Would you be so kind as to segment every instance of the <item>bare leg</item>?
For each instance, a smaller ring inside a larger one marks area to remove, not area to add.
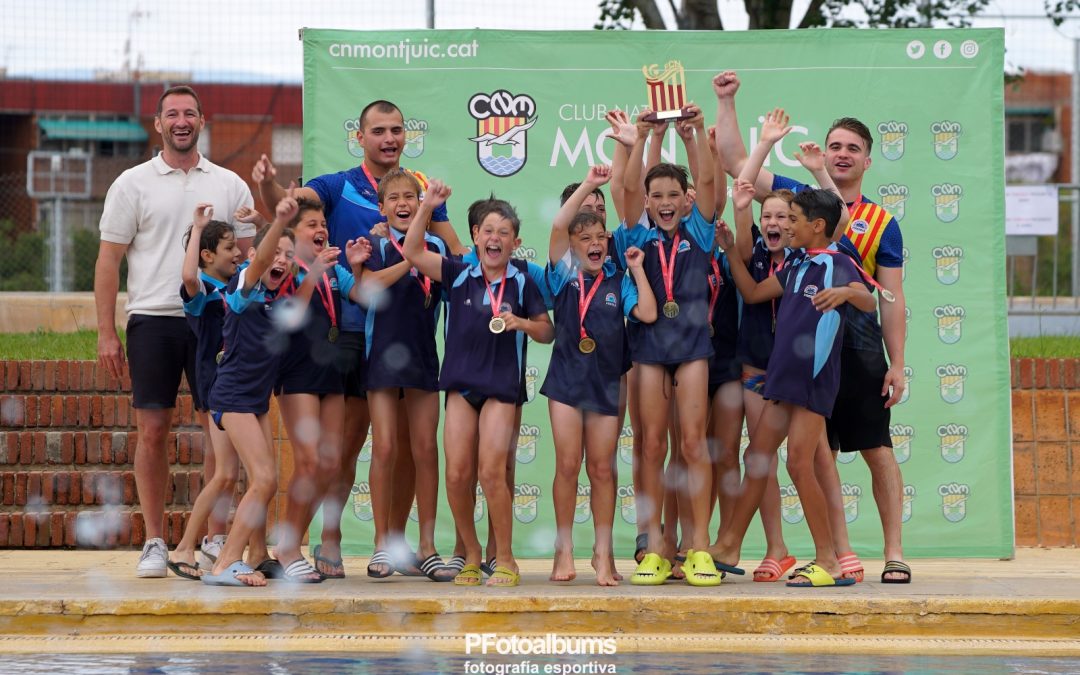
[[[455,528],[462,541],[466,564],[479,565],[482,561],[482,549],[477,536],[473,515],[475,500],[477,439],[479,427],[479,416],[469,403],[457,392],[448,392],[447,398],[446,416],[444,426],[443,446],[446,458],[446,487],[448,501],[454,518]]]
[[[586,469],[590,483],[590,504],[594,521],[595,541],[593,549],[592,565],[596,573],[597,584],[601,586],[616,586],[621,578],[614,566],[612,547],[612,532],[615,508],[615,490],[616,478],[613,470],[616,448],[621,425],[620,418],[585,411],[584,422]]]
[[[170,472],[165,445],[170,429],[174,408],[166,409],[135,409],[138,439],[134,460],[135,481],[141,510],[144,520],[147,539],[163,537],[164,527],[164,509],[165,489]]]
[[[875,449],[862,451],[862,455],[871,471],[873,493],[881,519],[884,536],[884,552],[886,561],[903,561],[902,536],[902,518],[903,478],[892,448],[880,447]],[[907,574],[887,573],[884,578],[899,579],[907,578]]]
[[[711,513],[711,488],[713,472],[707,445],[705,441],[705,430],[707,413],[708,363],[704,358],[679,365],[676,376],[678,384],[675,388],[677,403],[679,434],[683,460],[686,465],[686,483],[689,509],[691,513],[689,539],[689,549],[704,550],[709,546],[708,525]]]
[[[398,389],[379,389],[368,391],[368,401],[372,419],[373,442],[369,476],[373,517],[375,551],[381,551],[387,549],[389,542],[391,494],[396,486],[391,484],[396,460],[401,453],[397,446],[398,436],[396,432],[398,427]],[[373,572],[381,575],[390,574],[389,564],[372,565]]]
[[[737,496],[740,479],[739,448],[739,441],[743,415],[743,401],[741,384],[738,380],[722,384],[713,397],[712,401],[708,436],[713,448],[714,468],[714,485],[713,490],[719,506],[720,520],[720,530],[731,515]]]
[[[549,398],[549,412],[555,449],[555,474],[552,491],[557,532],[555,541],[553,566],[550,581],[570,581],[576,578],[573,550],[573,526],[579,476],[582,462],[584,443],[584,420],[582,411]]]
[[[439,393],[407,388],[405,392],[405,402],[408,413],[411,452],[415,469],[415,489],[420,529],[418,553],[423,560],[437,552],[434,539],[439,485],[437,431],[439,416]]]
[[[512,549],[512,508],[513,492],[508,487],[506,480],[507,455],[513,435],[516,405],[489,398],[484,404],[479,417],[479,442],[478,477],[487,499],[490,517],[496,540],[496,553],[498,565],[518,572]],[[500,585],[496,577],[492,577],[487,585]]]
[[[366,440],[370,422],[367,399],[357,397],[346,397],[345,402],[344,430],[340,468],[336,469],[330,477],[330,482],[323,508],[323,529],[321,538],[322,556],[333,561],[341,557],[341,518],[355,481],[357,458]],[[317,562],[317,567],[321,572],[334,573],[334,569]]]
[[[824,431],[824,417],[803,407],[781,403],[790,408],[791,420],[789,431],[787,468],[795,486],[815,545],[815,562],[834,577],[840,577],[841,569],[835,552],[826,499],[816,476],[814,458]]]

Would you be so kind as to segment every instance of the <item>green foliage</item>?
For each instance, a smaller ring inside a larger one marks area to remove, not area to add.
[[[601,0],[599,6],[601,14],[594,28],[598,30],[627,30],[632,27],[635,11],[627,0]]]
[[[45,243],[42,234],[35,232],[15,232],[15,222],[9,219],[0,220],[0,245],[6,249],[4,255],[0,255],[0,291],[46,291],[45,276]]]
[[[1010,339],[1010,354],[1012,358],[1080,358],[1080,336],[1041,336],[1039,337],[1015,338]]]
[[[38,331],[31,333],[8,333],[0,334],[0,352],[5,359],[18,360],[93,360],[97,358],[97,331],[92,329],[68,333]],[[125,336],[121,330],[120,337],[123,342]]]

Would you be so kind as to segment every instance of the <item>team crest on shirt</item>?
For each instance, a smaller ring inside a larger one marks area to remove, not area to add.
[[[890,121],[879,123],[877,127],[880,137],[880,148],[885,159],[892,161],[902,158],[905,151],[905,141],[909,132],[907,122]]]
[[[513,511],[515,519],[523,523],[531,523],[538,517],[538,502],[542,492],[539,486],[526,483],[515,485],[513,503]]]
[[[809,284],[804,287],[803,291],[803,295],[808,298],[812,298],[816,295],[819,290],[817,286],[812,284]]]
[[[909,189],[906,185],[895,183],[891,183],[879,186],[878,191],[881,206],[892,215],[894,216],[897,221],[902,221],[906,212],[906,204],[909,194]]]
[[[862,219],[858,219],[851,223],[850,227],[851,231],[857,234],[864,234],[868,230],[869,226],[866,220]]]
[[[681,240],[678,248],[678,252],[681,253],[686,252],[691,250],[691,243],[687,240]]]
[[[953,523],[962,521],[966,515],[966,503],[971,493],[970,485],[953,482],[940,485],[938,491],[942,499],[942,513],[946,520]]]
[[[523,168],[527,160],[527,131],[537,122],[536,103],[531,96],[524,94],[513,94],[502,88],[490,94],[476,93],[469,100],[467,106],[468,112],[477,121],[477,135],[469,139],[476,144],[478,164],[490,174],[499,177],[506,177],[517,173]]]
[[[605,295],[605,304],[609,306],[617,306],[617,300],[616,295],[612,292],[610,292]]]

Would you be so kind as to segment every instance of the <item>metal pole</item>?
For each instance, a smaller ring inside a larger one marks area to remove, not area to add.
[[[426,6],[427,12],[427,29],[435,29],[435,0],[427,0]]]
[[[56,197],[53,203],[53,223],[51,259],[51,269],[50,292],[63,292],[62,276],[63,270],[62,261],[63,257],[62,252],[63,245],[62,228],[63,217],[62,212],[62,198]]]
[[[1080,38],[1074,38],[1074,67],[1071,84],[1072,106],[1071,116],[1070,171],[1070,183],[1074,184],[1073,197],[1070,213],[1071,219],[1071,292],[1075,306],[1080,292],[1080,234],[1080,189],[1076,186],[1080,181]]]

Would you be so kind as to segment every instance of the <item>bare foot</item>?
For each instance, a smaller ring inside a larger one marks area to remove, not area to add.
[[[235,575],[235,578],[241,581],[245,584],[252,587],[259,587],[267,585],[267,581],[264,575],[256,571],[246,574],[241,574]],[[230,565],[220,564],[222,565],[215,565],[212,570],[212,574],[215,576],[222,574]]]
[[[576,577],[576,570],[573,558],[572,550],[556,550],[553,565],[553,571],[548,580],[558,582],[573,581]]]
[[[611,587],[618,586],[622,577],[615,568],[613,558],[605,556],[594,556],[592,560],[592,565],[596,573],[596,579],[597,585]]]
[[[729,549],[725,548],[718,543],[706,550],[715,562],[722,563],[733,566],[737,566],[740,558],[741,552],[739,548],[735,548]]]

